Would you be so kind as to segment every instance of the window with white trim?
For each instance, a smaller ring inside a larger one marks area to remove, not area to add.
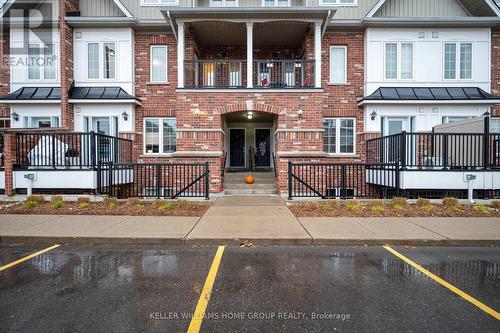
[[[168,54],[168,50],[166,45],[155,45],[150,47],[150,53],[151,57],[150,61],[151,65],[150,74],[150,82],[159,83],[167,83],[168,79],[167,74]]]
[[[357,6],[358,2],[358,0],[320,0],[320,5],[338,5],[353,6]]]
[[[490,133],[496,133],[500,134],[500,118],[495,118],[491,117],[490,120]],[[500,153],[500,150],[499,151]]]
[[[262,6],[265,7],[287,7],[291,6],[291,1],[289,0],[262,0]]]
[[[28,44],[28,80],[56,80],[57,76],[57,69],[56,48],[54,44]]]
[[[330,83],[335,84],[343,84],[347,83],[347,46],[330,46]]]
[[[399,42],[387,42],[385,45],[385,80],[413,80],[414,56],[414,47],[413,43]]]
[[[116,50],[116,43],[112,42],[107,42],[101,43],[95,42],[87,43],[87,78],[93,80],[102,79],[111,80],[116,79],[116,61],[117,57]]]
[[[472,43],[469,42],[465,43],[448,43],[448,42],[444,44],[444,80],[468,80],[472,79]]]
[[[353,154],[355,151],[355,118],[324,118],[323,124],[324,134],[324,152],[331,154]]]
[[[150,154],[163,154],[174,153],[176,150],[176,118],[144,118],[144,145],[145,153]]]
[[[210,0],[209,4],[211,8],[212,7],[238,7],[239,3],[239,1],[237,0]]]
[[[178,5],[178,1],[176,0],[141,0],[141,6],[155,6],[174,5]]]

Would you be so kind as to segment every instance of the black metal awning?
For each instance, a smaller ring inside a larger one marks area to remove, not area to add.
[[[51,102],[56,103],[60,102],[61,96],[61,92],[60,87],[23,87],[5,96],[0,96],[0,101],[7,104],[12,103],[46,102],[50,103]]]
[[[456,102],[463,102],[472,103],[476,102],[482,104],[495,104],[500,102],[500,97],[486,92],[482,89],[477,87],[381,87],[372,94],[359,101],[358,105],[369,104],[382,104],[385,102],[441,102],[446,101],[451,103]]]
[[[138,98],[129,94],[124,90],[120,87],[72,87],[70,91],[69,96],[70,101],[73,100],[113,100],[122,101],[124,100],[141,102]]]

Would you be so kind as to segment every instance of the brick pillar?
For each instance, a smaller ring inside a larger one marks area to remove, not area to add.
[[[10,51],[10,34],[8,30],[0,27],[1,34],[0,49],[0,95],[4,96],[10,93],[10,67],[9,63]],[[10,117],[10,107],[4,104],[0,104],[0,117]]]
[[[78,11],[79,9],[79,0],[61,0],[60,3],[59,24],[60,34],[60,58],[61,92],[61,126],[69,130],[74,130],[74,118],[73,105],[69,104],[68,97],[69,91],[74,80],[73,61],[73,29],[65,22],[64,18],[67,12]]]
[[[500,31],[492,31],[492,48],[491,79],[491,85],[492,93],[496,95],[500,95]],[[500,117],[500,105],[497,104],[492,106],[492,116]]]
[[[13,169],[15,161],[15,156],[16,152],[15,147],[15,133],[11,132],[4,132],[4,164],[5,186],[5,194],[9,196],[15,195],[13,180]]]

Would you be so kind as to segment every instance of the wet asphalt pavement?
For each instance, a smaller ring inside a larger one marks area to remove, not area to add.
[[[201,328],[201,332],[376,332],[500,332],[500,322],[480,309],[444,287],[381,247],[276,247],[245,248],[226,246]],[[186,332],[216,251],[218,247],[158,246],[139,247],[129,246],[62,246],[18,265],[0,272],[0,332]],[[418,247],[410,248],[392,247],[399,252],[493,309],[500,312],[500,248]],[[0,251],[0,267],[39,250],[45,246],[1,246]]]

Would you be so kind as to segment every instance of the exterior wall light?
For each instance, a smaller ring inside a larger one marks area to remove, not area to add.
[[[126,121],[128,120],[128,116],[129,116],[127,112],[125,110],[122,114],[123,120]]]
[[[253,118],[253,111],[252,113],[251,111],[247,113],[247,116],[248,120],[252,120]]]
[[[12,115],[13,120],[17,122],[19,119],[19,115],[15,112],[13,112]]]
[[[376,119],[377,113],[374,109],[370,115],[370,117],[372,121]]]
[[[298,111],[298,116],[301,120],[303,117],[303,111],[304,110],[300,109]]]
[[[194,108],[196,109],[192,109],[193,112],[196,117],[199,117],[201,114],[201,112],[199,108]]]

